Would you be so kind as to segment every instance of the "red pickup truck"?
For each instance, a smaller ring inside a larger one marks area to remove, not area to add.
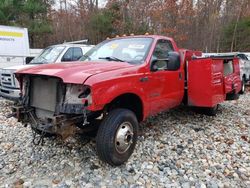
[[[100,121],[97,132],[96,141],[97,153],[100,159],[112,165],[119,165],[127,161],[135,148],[138,132],[138,123],[150,116],[175,107],[183,103],[190,106],[200,107],[209,115],[215,115],[219,103],[238,98],[238,93],[241,89],[241,84],[238,59],[226,57],[200,58],[201,52],[179,49],[173,39],[164,36],[152,35],[131,36],[109,39],[101,43],[88,52],[78,63],[68,63],[43,65],[19,71],[15,74],[20,83],[22,94],[20,104],[14,108],[17,118],[24,123],[30,124],[33,129],[42,136],[53,135],[59,135],[64,138],[78,132],[86,132],[96,125],[92,122]]]

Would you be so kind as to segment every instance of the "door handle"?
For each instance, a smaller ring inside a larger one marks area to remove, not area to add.
[[[147,76],[145,77],[140,78],[140,82],[147,82],[149,79]]]
[[[182,80],[182,74],[183,73],[179,72],[179,80]]]

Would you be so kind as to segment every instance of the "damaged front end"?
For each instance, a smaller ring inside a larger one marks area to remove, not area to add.
[[[25,124],[30,124],[32,128],[36,133],[40,133],[42,135],[59,135],[64,139],[72,135],[81,130],[83,130],[78,127],[83,127],[88,124],[88,117],[92,116],[95,113],[87,110],[88,106],[92,104],[91,92],[91,88],[88,86],[77,84],[68,84],[64,83],[60,78],[48,76],[36,75],[23,75],[20,80],[21,84],[22,95],[20,103],[13,108],[15,114],[18,120],[19,121]]]

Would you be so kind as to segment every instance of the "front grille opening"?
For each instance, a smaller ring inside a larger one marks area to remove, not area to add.
[[[57,99],[58,85],[61,81],[57,78],[51,77],[45,77],[39,76],[41,77],[31,77],[30,88],[30,106],[35,108],[35,112],[37,117],[43,119],[51,118],[54,116],[56,109],[57,103]]]
[[[4,93],[9,94],[10,92],[6,90],[2,90],[1,88],[1,92]]]
[[[2,76],[9,77],[11,77],[11,74],[2,73]]]
[[[6,85],[11,86],[11,82],[2,82],[2,85]]]

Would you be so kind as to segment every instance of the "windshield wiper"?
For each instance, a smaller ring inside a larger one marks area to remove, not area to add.
[[[110,61],[114,61],[125,62],[125,61],[118,58],[111,56],[107,56],[109,57],[99,57],[99,59],[105,59]]]
[[[47,63],[40,62],[36,62],[34,63],[28,63],[31,64],[49,64],[46,62]]]

